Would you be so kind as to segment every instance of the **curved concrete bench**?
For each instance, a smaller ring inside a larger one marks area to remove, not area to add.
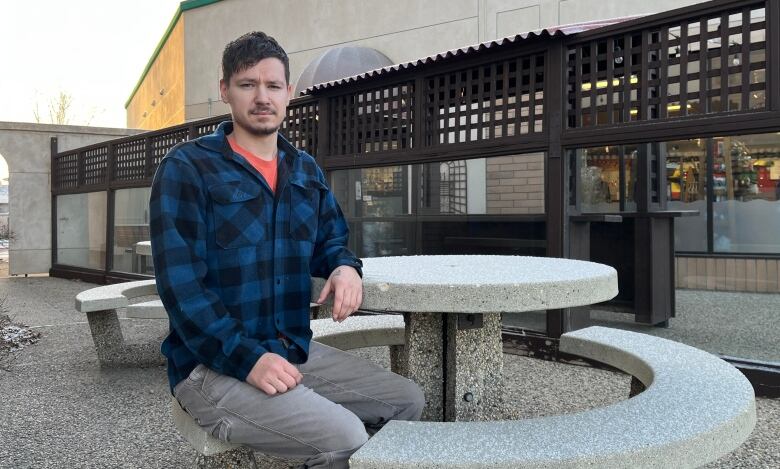
[[[652,336],[603,327],[592,327],[562,335],[560,343],[561,351],[606,363],[637,377],[646,387],[645,391],[630,399],[608,406],[574,414],[516,421],[472,422],[411,422],[391,421],[351,457],[349,466],[354,469],[493,468],[587,468],[697,467],[727,454],[747,439],[755,424],[755,399],[751,385],[738,370],[715,356],[689,346]]]
[[[391,369],[397,372],[404,341],[404,321],[401,315],[374,315],[370,316],[354,316],[339,324],[329,319],[311,320],[313,340],[343,350],[377,346],[391,346]],[[256,467],[253,452],[247,448],[222,441],[213,437],[201,428],[192,417],[183,410],[176,399],[172,397],[172,412],[176,428],[181,434],[199,454],[197,465],[202,468],[235,467]]]
[[[90,289],[77,294],[75,301],[76,310],[86,314],[98,357],[101,365],[132,364],[160,364],[164,362],[158,342],[133,344],[125,342],[117,314],[117,308],[128,308],[128,316],[132,317],[134,305],[130,305],[130,300],[139,297],[157,295],[155,279],[120,283],[102,286]],[[154,318],[166,318],[163,310],[161,315],[157,312]]]
[[[75,297],[75,307],[78,312],[86,313],[100,363],[104,365],[156,363],[164,363],[164,359],[159,351],[159,343],[139,344],[131,344],[125,343],[116,310],[124,307],[126,317],[137,319],[168,319],[164,306],[159,298],[154,279],[113,284],[97,287],[81,292]],[[132,299],[154,295],[156,299],[130,304]],[[312,309],[320,306],[315,303],[311,303]]]

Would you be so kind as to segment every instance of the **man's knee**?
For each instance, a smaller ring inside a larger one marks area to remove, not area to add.
[[[401,404],[402,410],[393,418],[399,420],[406,420],[415,421],[420,419],[425,405],[425,397],[423,392],[419,386],[413,381],[407,379],[405,385],[401,387],[402,395]]]
[[[362,421],[354,414],[347,411],[340,417],[338,422],[332,422],[332,437],[328,445],[327,451],[345,451],[356,450],[366,443],[369,437]]]

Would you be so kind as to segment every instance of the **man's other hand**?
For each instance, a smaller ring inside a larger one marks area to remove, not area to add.
[[[278,393],[283,393],[294,388],[302,379],[302,374],[290,363],[280,355],[268,352],[263,354],[253,367],[245,381],[269,395],[274,395]]]
[[[332,316],[334,321],[341,322],[357,310],[362,303],[362,297],[363,291],[362,280],[356,270],[349,266],[341,266],[334,270],[326,282],[316,302],[322,304],[333,291],[334,296]]]

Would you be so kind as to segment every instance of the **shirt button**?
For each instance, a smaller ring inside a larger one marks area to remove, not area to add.
[[[279,279],[276,280],[277,285],[279,285],[281,282],[281,280]]]

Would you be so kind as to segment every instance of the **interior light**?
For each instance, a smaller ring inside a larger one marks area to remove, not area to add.
[[[608,84],[608,80],[599,80],[596,84],[597,89],[601,89],[606,88]],[[581,89],[584,91],[589,91],[592,89],[592,85],[590,82],[582,83]],[[612,82],[613,87],[621,86],[622,78],[614,78]],[[638,83],[638,77],[635,75],[631,75],[629,81],[632,85]]]
[[[679,104],[671,104],[667,105],[667,110],[670,111],[678,111],[681,109],[681,105]],[[691,104],[686,104],[686,109],[690,109],[691,108]]]

